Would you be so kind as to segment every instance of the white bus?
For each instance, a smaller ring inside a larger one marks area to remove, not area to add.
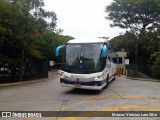
[[[106,39],[98,38],[91,39],[85,38],[87,39],[75,39],[71,40],[65,45],[58,46],[56,49],[56,56],[59,56],[59,52],[61,48],[65,48],[65,53],[61,69],[59,72],[60,74],[60,80],[61,86],[65,87],[69,87],[85,89],[100,90],[103,88],[107,88],[108,85],[111,80],[115,79],[115,75],[117,70],[117,56],[116,54],[109,45]]]

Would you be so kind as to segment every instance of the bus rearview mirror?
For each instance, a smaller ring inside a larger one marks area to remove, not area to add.
[[[107,57],[108,50],[106,45],[104,45],[102,49],[102,57]]]
[[[59,55],[60,48],[61,49],[65,47],[65,45],[60,45],[62,46],[58,46],[56,49],[56,53],[55,54],[57,58]]]

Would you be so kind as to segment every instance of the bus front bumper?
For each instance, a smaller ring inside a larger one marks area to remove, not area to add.
[[[106,85],[105,80],[101,81],[97,81],[85,82],[78,82],[80,83],[75,82],[71,81],[73,82],[60,78],[60,82],[62,87],[69,87],[76,88],[85,89],[96,90],[100,90]]]

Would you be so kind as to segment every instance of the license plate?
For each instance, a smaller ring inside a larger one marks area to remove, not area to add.
[[[79,87],[81,87],[81,84],[79,83],[75,83],[74,86]]]
[[[71,75],[72,78],[85,78],[85,76],[77,75]]]

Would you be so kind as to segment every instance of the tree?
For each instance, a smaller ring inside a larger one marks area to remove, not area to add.
[[[60,45],[66,44],[69,40],[73,39],[73,37],[69,36],[65,36],[57,34],[58,33],[50,32],[46,32],[43,37],[43,38],[45,42],[41,47],[41,52],[42,50],[44,54],[48,60],[56,60],[55,53],[56,47]]]
[[[116,37],[115,37],[109,41],[109,43],[112,47],[114,50],[115,51],[121,51],[123,49],[127,52],[127,56],[130,60],[130,64],[133,64],[135,61],[135,53],[134,55],[135,49],[135,43],[136,45],[135,41],[135,37],[132,33],[127,31],[124,35],[120,35]]]
[[[149,30],[150,31],[155,29],[160,23],[160,9],[159,4],[160,6],[160,0],[114,0],[110,5],[105,8],[107,9],[105,9],[108,14],[108,17],[105,18],[114,22],[111,25],[112,27],[117,26],[121,28],[129,28],[132,32],[133,33],[141,33],[147,30]]]
[[[110,20],[114,23],[111,24],[111,27],[116,27],[116,26],[121,28],[130,29],[133,35],[134,33],[135,37],[135,59],[135,63],[138,64],[143,64],[143,62],[139,59],[137,58],[142,58],[143,60],[143,55],[138,54],[140,51],[140,45],[142,45],[142,41],[145,41],[145,39],[144,39],[148,32],[154,31],[156,28],[160,23],[160,6],[159,8],[160,1],[158,0],[114,0],[110,5],[105,8],[107,9],[105,9],[108,14],[108,18],[107,16],[106,19]],[[145,49],[141,49],[145,52],[147,52],[143,50]]]
[[[49,12],[44,10],[43,8],[44,4],[43,5],[43,0],[1,0],[0,3],[0,55],[1,56],[0,63],[0,67],[5,65],[7,63],[7,67],[11,70],[11,74],[14,75],[14,72],[18,70],[18,72],[21,72],[21,77],[24,70],[25,72],[26,66],[26,62],[27,64],[28,59],[36,58],[37,59],[41,59],[45,58],[44,54],[40,50],[40,46],[44,43],[43,36],[44,32],[50,29],[54,29],[56,25],[56,21],[57,19],[54,12]],[[45,21],[46,18],[51,19],[53,20],[51,22]],[[31,13],[38,13],[37,17]]]
[[[151,59],[155,59],[152,61],[154,61],[151,67],[152,75],[153,77],[158,78],[160,79],[160,68],[159,70],[160,66],[160,51],[158,52],[154,52],[156,53],[152,54]]]
[[[13,6],[20,8],[24,15],[29,16],[31,16],[35,18],[37,22],[39,22],[40,23],[42,28],[48,28],[46,29],[45,30],[49,29],[47,30],[54,30],[54,29],[56,26],[57,17],[55,13],[51,11],[47,11],[43,8],[45,5],[43,0],[8,0],[12,5]]]
[[[59,29],[55,29],[54,32],[60,35],[62,34],[64,30],[60,28]]]
[[[152,71],[153,75],[157,77],[157,74],[160,74],[160,73],[157,68],[157,67],[159,63],[159,50],[160,42],[157,36],[159,36],[160,30],[159,32],[160,16],[160,0],[114,0],[110,5],[105,8],[106,12],[108,13],[108,17],[105,18],[108,20],[112,20],[111,28],[112,27],[118,27],[126,29],[130,29],[130,31],[133,36],[133,38],[129,38],[129,40],[127,40],[128,36],[126,32],[124,35],[122,35],[117,37],[112,40],[111,41],[112,45],[114,42],[112,41],[117,41],[118,46],[116,45],[115,47],[119,48],[124,46],[126,44],[131,47],[126,51],[129,52],[129,56],[130,58],[134,58],[135,56],[135,63],[138,65],[150,66]],[[132,45],[131,46],[131,41],[134,41]],[[132,51],[132,54],[130,54],[130,51]],[[135,46],[135,48],[132,47]]]
[[[2,67],[6,67],[11,70],[12,79],[16,74],[20,75],[20,80],[22,80],[22,75],[27,74],[27,71],[30,75],[33,70],[35,74],[36,73],[41,70],[39,68],[43,69],[43,65],[40,67],[42,61],[44,61],[46,66],[48,66],[46,64],[48,60],[53,60],[57,59],[54,56],[55,51],[56,47],[60,45],[60,44],[64,44],[69,40],[73,38],[74,37],[60,35],[63,31],[63,29],[56,29],[57,19],[56,15],[54,12],[46,11],[44,8],[44,4],[43,0],[0,0],[0,68]]]

